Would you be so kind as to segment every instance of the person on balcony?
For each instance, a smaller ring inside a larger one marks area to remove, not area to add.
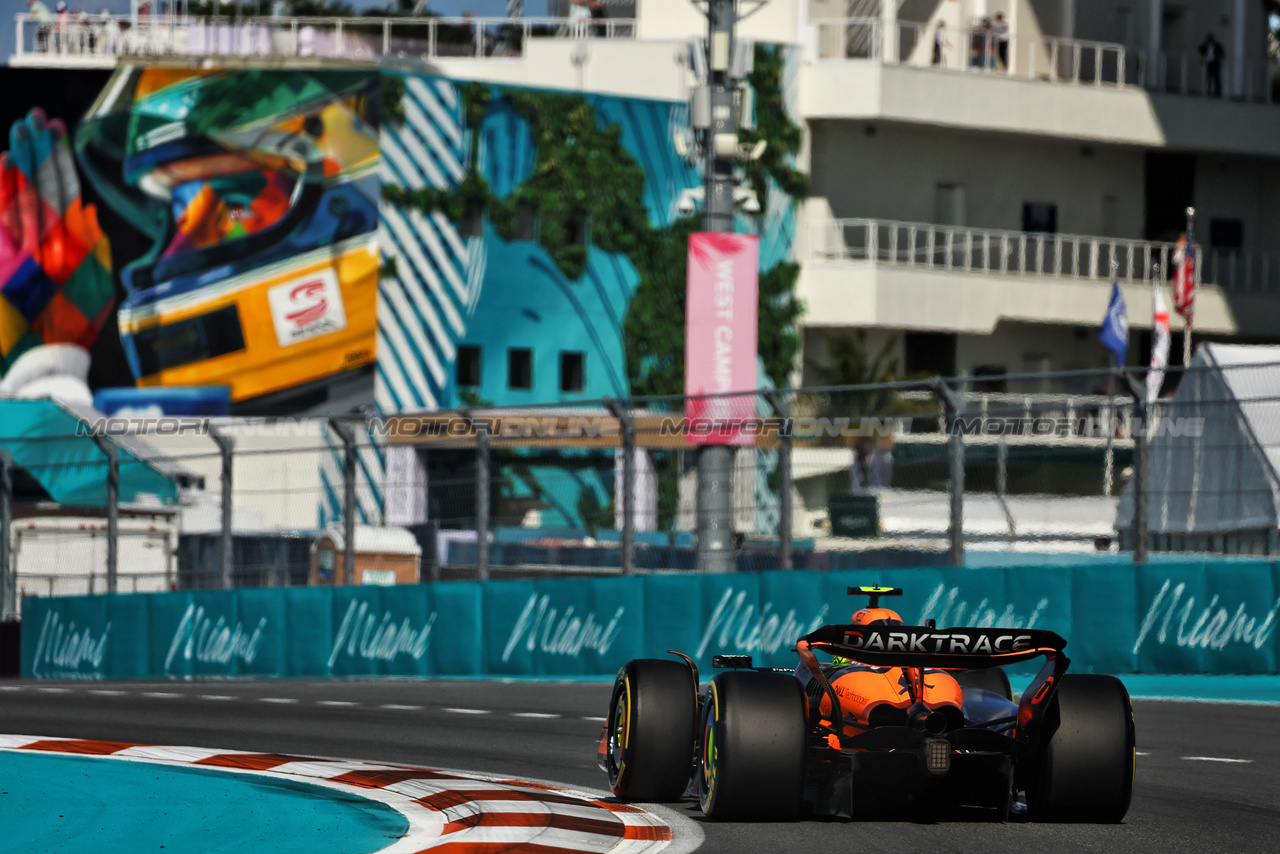
[[[49,37],[55,19],[48,6],[40,0],[28,0],[28,14],[30,19],[36,23],[36,37],[35,48],[37,52],[49,51]]]
[[[992,31],[996,41],[996,45],[1000,66],[1004,70],[1008,70],[1008,56],[1010,36],[1009,24],[1003,13],[996,13],[992,27]]]
[[[943,55],[943,50],[951,45],[947,38],[944,20],[939,20],[935,29],[932,59],[932,65],[936,66],[945,67]]]
[[[970,63],[971,67],[986,68],[990,67],[992,51],[992,28],[991,19],[983,18],[978,24],[973,27],[971,34],[971,48]]]
[[[1208,33],[1198,49],[1204,63],[1206,82],[1206,94],[1210,96],[1221,97],[1222,92],[1221,81],[1221,64],[1226,55],[1223,46],[1217,42],[1213,34]]]

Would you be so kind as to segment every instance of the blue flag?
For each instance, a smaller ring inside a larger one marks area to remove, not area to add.
[[[1129,326],[1126,305],[1118,282],[1113,282],[1112,296],[1098,336],[1100,340],[1115,356],[1117,365],[1124,365],[1129,337]]]

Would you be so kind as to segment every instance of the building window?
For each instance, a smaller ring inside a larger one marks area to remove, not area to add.
[[[1040,234],[1057,234],[1057,207],[1055,203],[1024,202],[1022,209],[1022,230],[1027,233]]]
[[[456,383],[458,387],[476,387],[481,385],[481,349],[477,346],[459,346],[455,366]]]
[[[532,350],[527,348],[510,348],[508,352],[508,388],[516,390],[528,390],[532,388]]]
[[[564,393],[582,392],[585,387],[584,356],[583,352],[561,351],[560,356],[560,390]]]
[[[1242,220],[1236,219],[1210,219],[1209,242],[1214,249],[1227,250],[1239,250],[1243,248],[1244,229]]]

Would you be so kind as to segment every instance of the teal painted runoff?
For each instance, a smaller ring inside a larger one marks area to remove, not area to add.
[[[97,757],[79,757],[0,751],[0,815],[5,816],[0,841],[1,854],[80,854],[89,850],[98,854],[210,854],[270,851],[274,854],[355,854],[383,849],[408,832],[405,816],[383,804],[341,791],[285,779],[207,769],[168,766]]]

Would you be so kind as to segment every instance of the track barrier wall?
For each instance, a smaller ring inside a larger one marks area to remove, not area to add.
[[[1018,566],[960,570],[937,568],[879,571],[645,575],[632,577],[448,582],[387,587],[265,588],[226,591],[27,598],[22,607],[22,674],[27,677],[106,679],[153,678],[412,676],[473,677],[610,677],[630,657],[664,657],[667,648],[688,652],[706,672],[715,653],[750,653],[760,665],[792,667],[794,639],[824,623],[844,622],[866,599],[846,597],[847,586],[872,583],[903,587],[904,598],[882,602],[900,612],[907,623],[1045,628],[1062,634],[1075,672],[1206,674],[1276,674],[1280,648],[1275,625],[1280,608],[1280,563],[1254,560],[1217,560],[1142,566]]]

